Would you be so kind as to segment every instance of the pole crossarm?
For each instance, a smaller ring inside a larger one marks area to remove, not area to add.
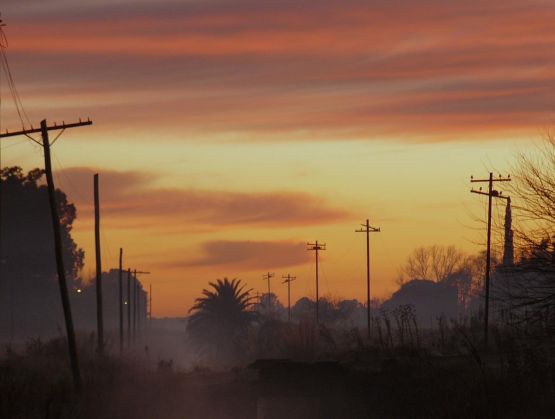
[[[369,226],[366,226],[366,224],[360,224],[365,228],[363,229],[355,230],[355,232],[365,233],[368,232],[370,233],[375,232],[381,232],[381,230],[382,229]]]
[[[288,275],[286,276],[282,276],[282,279],[286,279],[281,283],[283,284],[294,281],[295,279],[296,281],[296,277]]]
[[[311,251],[311,250],[315,251],[316,250],[326,250],[326,244],[324,243],[318,243],[317,241],[314,243],[308,243],[307,241],[307,250]]]
[[[79,122],[66,124],[65,122],[59,125],[56,122],[52,125],[47,125],[46,129],[49,131],[62,130],[78,127],[92,125],[92,121],[89,119],[83,122],[80,118]],[[34,128],[33,126],[29,129],[25,129],[17,131],[5,131],[4,133],[0,133],[0,139],[4,138],[25,135],[42,132],[42,128]]]
[[[498,178],[492,178],[491,181],[494,182],[508,182],[512,180],[509,174],[507,177],[503,177],[499,176]],[[471,183],[489,183],[490,181],[490,179],[474,179],[471,175]]]
[[[502,192],[499,192],[495,190],[493,190],[491,196],[496,198],[510,200],[510,197],[506,195],[502,195]],[[491,194],[484,192],[480,190],[471,189],[470,192],[472,193],[488,196]]]

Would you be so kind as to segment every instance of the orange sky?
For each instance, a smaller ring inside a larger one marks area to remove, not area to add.
[[[56,181],[78,207],[74,236],[87,255],[86,278],[93,270],[92,201],[92,173],[101,173],[103,265],[115,268],[119,246],[125,247],[125,265],[154,272],[143,280],[154,287],[154,316],[183,315],[208,281],[223,276],[244,278],[253,289],[265,291],[264,271],[297,275],[292,297],[314,294],[313,256],[302,243],[318,239],[329,246],[322,256],[322,294],[364,298],[364,236],[353,232],[367,217],[383,231],[372,236],[372,260],[375,296],[385,297],[394,291],[398,267],[414,246],[451,243],[475,252],[483,235],[473,216],[484,214],[481,198],[469,194],[469,177],[492,170],[508,172],[514,154],[537,141],[552,123],[555,106],[555,4],[551,1],[357,1],[207,1],[38,1],[3,0],[1,10],[10,42],[8,53],[18,89],[30,119],[69,120],[91,116],[95,125],[66,133],[54,148]],[[16,164],[28,169],[42,165],[40,149],[24,138],[2,143],[3,165]],[[20,127],[3,83],[1,129]],[[285,286],[275,281],[274,290],[285,301]]]

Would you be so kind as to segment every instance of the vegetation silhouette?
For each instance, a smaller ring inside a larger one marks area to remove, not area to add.
[[[240,279],[231,279],[226,278],[209,283],[211,289],[202,289],[203,296],[196,299],[194,306],[188,311],[194,313],[188,318],[187,331],[192,342],[200,349],[202,356],[215,365],[227,365],[241,360],[245,353],[249,327],[257,318],[257,313],[251,310],[254,298],[251,294],[251,289],[246,290]]]
[[[54,254],[52,222],[50,216],[47,188],[41,181],[44,174],[44,170],[34,169],[25,174],[20,167],[7,167],[0,171],[2,193],[0,237],[1,254],[0,275],[2,279],[0,286],[0,314],[1,330],[11,336],[19,334],[28,336],[49,329],[52,333],[62,326],[57,281],[57,275]],[[56,194],[60,223],[66,274],[70,291],[78,286],[77,275],[83,266],[84,252],[71,237],[72,227],[77,215],[76,209],[62,190],[57,189]]]

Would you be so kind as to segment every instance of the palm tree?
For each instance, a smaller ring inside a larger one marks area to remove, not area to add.
[[[239,279],[229,280],[225,278],[209,284],[212,289],[202,291],[203,296],[196,299],[195,303],[189,312],[194,312],[189,318],[187,329],[189,336],[205,356],[214,362],[221,362],[225,364],[237,362],[245,351],[248,329],[257,314],[250,310],[252,303],[251,289],[245,290]]]

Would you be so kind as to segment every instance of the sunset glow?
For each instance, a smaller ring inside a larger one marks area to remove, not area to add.
[[[280,277],[289,273],[296,276],[291,297],[314,296],[314,254],[306,250],[306,242],[327,242],[327,250],[322,253],[320,294],[364,300],[366,275],[365,240],[354,231],[367,219],[382,231],[371,236],[373,296],[387,298],[395,289],[399,267],[414,247],[435,244],[455,245],[472,253],[483,250],[484,226],[474,218],[484,213],[486,201],[470,195],[470,175],[510,172],[514,154],[539,141],[553,122],[555,106],[555,2],[542,0],[523,1],[335,1],[243,0],[135,1],[3,0],[1,12],[9,39],[8,55],[21,99],[32,123],[92,118],[94,126],[65,133],[53,148],[55,181],[78,209],[73,238],[86,251],[85,279],[94,276],[94,242],[92,174],[100,173],[103,269],[117,268],[119,248],[124,248],[124,265],[153,272],[140,279],[153,286],[153,316],[184,316],[208,281],[224,277],[244,279],[253,290],[267,291],[263,273],[276,272],[273,290],[284,302],[287,290]],[[2,142],[2,166],[42,167],[42,150],[26,138]],[[0,130],[21,128],[12,103],[3,99]]]

